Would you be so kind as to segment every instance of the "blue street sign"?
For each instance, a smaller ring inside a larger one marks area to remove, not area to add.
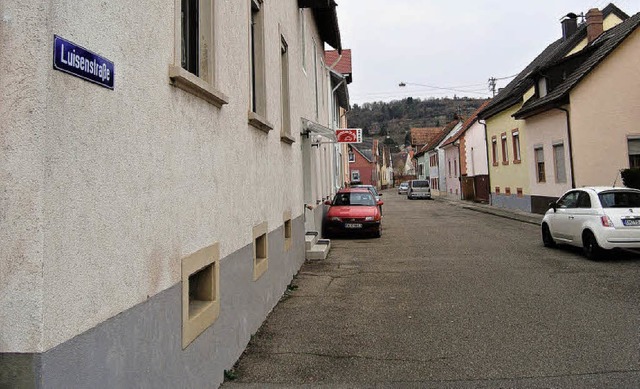
[[[62,38],[54,34],[54,56],[53,65],[54,69],[70,74],[88,81],[113,90],[114,88],[114,63],[84,48]]]

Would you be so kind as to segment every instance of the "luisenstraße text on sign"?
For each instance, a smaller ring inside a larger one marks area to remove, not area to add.
[[[114,88],[114,63],[84,48],[62,38],[54,34],[54,57],[53,65],[54,69],[70,74],[88,81],[113,90]]]
[[[336,129],[336,137],[338,143],[362,143],[362,129],[357,129]]]

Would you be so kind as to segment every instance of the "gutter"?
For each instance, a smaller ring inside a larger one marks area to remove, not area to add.
[[[487,142],[488,136],[486,121],[487,120],[482,120],[478,119],[478,123],[482,125],[484,128],[485,141],[485,145],[487,150],[486,156],[487,162],[487,171],[489,191],[489,204],[493,206],[492,201],[493,198],[491,194],[491,176],[490,171],[489,154],[489,150],[493,151],[492,150],[489,146]]]
[[[573,151],[572,144],[572,135],[570,121],[570,113],[567,109],[559,107],[554,108],[565,112],[567,127],[567,132],[569,147],[570,166],[571,174],[571,189],[576,188],[575,180],[574,167]]]

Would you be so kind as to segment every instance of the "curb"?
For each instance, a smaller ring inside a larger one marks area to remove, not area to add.
[[[540,226],[543,215],[534,215],[536,214],[528,215],[520,214],[512,211],[500,208],[495,208],[489,205],[483,206],[472,204],[466,204],[462,200],[458,201],[440,197],[433,197],[433,199],[437,201],[448,203],[453,206],[455,205],[470,210],[478,212],[521,222]]]

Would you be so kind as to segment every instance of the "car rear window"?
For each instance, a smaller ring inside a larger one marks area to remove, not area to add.
[[[412,183],[412,187],[417,188],[427,188],[429,187],[429,183],[430,182],[421,180],[419,181],[413,181]]]
[[[371,206],[376,205],[375,199],[373,197],[371,193],[361,192],[363,193],[341,193],[337,194],[334,200],[333,205],[340,205],[344,206],[349,205],[354,205]]]
[[[599,193],[599,198],[603,208],[640,208],[640,192],[620,190],[614,191],[607,191]]]

